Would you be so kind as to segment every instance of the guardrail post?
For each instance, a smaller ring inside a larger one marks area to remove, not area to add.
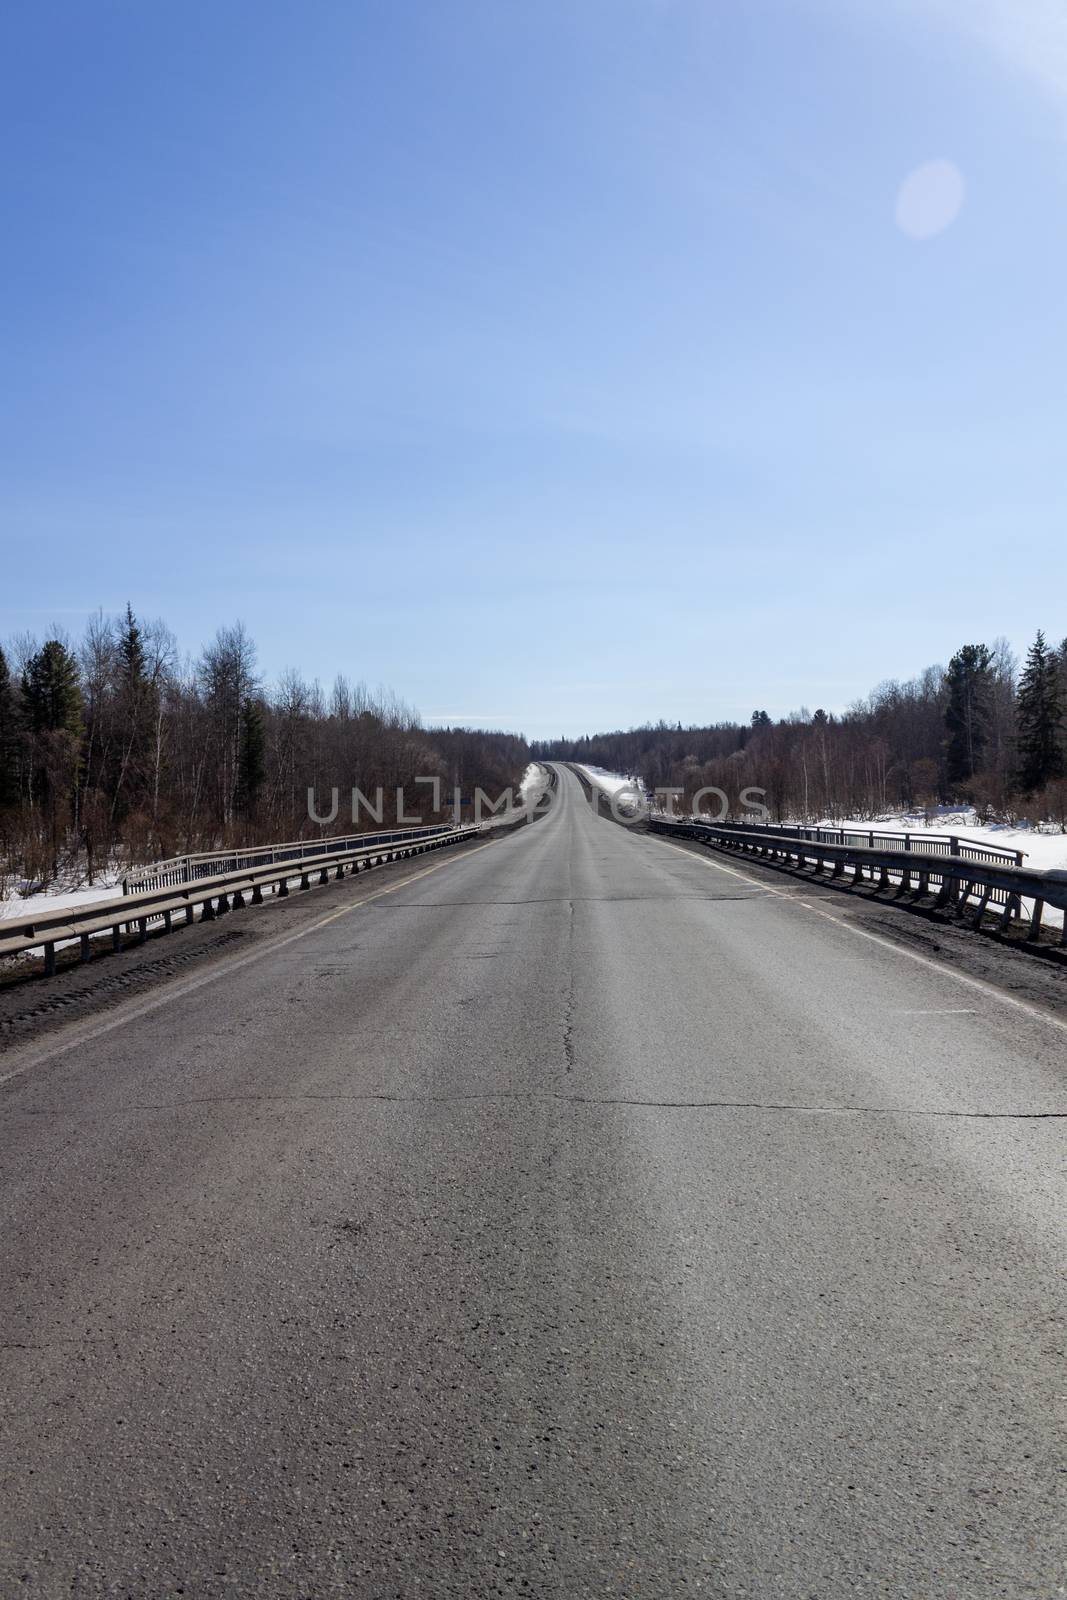
[[[263,901],[262,886],[257,883],[252,890],[251,901],[252,905],[262,905]]]
[[[148,921],[147,917],[142,917],[137,921],[138,939],[138,943],[143,944],[147,941]]]
[[[1027,937],[1027,942],[1035,942],[1039,939],[1044,907],[1044,900],[1035,898],[1033,905]]]
[[[309,874],[305,871],[301,873],[300,889],[303,891],[309,890],[310,886]]]
[[[83,932],[80,936],[80,960],[86,963],[90,958],[90,943],[91,945],[90,935]]]
[[[980,928],[984,919],[991,891],[988,886],[983,886],[979,902],[974,914],[973,921],[973,927]]]
[[[287,897],[289,893],[288,880],[284,875],[276,885],[276,892],[279,897]]]
[[[47,942],[44,946],[44,976],[55,976],[56,968],[55,942]]]

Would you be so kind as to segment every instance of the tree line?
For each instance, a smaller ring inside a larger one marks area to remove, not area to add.
[[[571,760],[641,777],[649,787],[677,787],[689,801],[701,788],[716,786],[730,798],[730,816],[742,813],[738,797],[745,788],[764,788],[768,807],[775,819],[869,817],[959,803],[1008,821],[1025,814],[1067,825],[1067,640],[1055,646],[1039,631],[1021,667],[1006,641],[962,645],[946,667],[932,666],[908,682],[886,681],[842,714],[803,709],[777,721],[758,709],[747,724],[724,722],[688,728],[663,722],[625,731],[532,743],[531,758]]]
[[[425,729],[412,709],[387,692],[372,693],[339,674],[328,692],[291,669],[272,687],[263,681],[253,640],[241,622],[222,628],[196,658],[181,658],[174,635],[163,621],[144,622],[128,607],[122,618],[93,617],[78,645],[59,635],[40,641],[24,635],[0,651],[0,874],[47,882],[74,864],[92,878],[107,861],[145,862],[193,850],[320,834],[308,818],[307,790],[315,786],[324,813],[335,785],[343,798],[331,833],[352,832],[350,790],[354,784],[371,798],[379,785],[385,792],[384,821],[396,820],[396,787],[405,786],[405,814],[431,817],[434,787],[414,784],[415,777],[438,777],[446,806],[457,789],[468,804],[476,786],[491,794],[518,783],[529,756],[522,736],[461,728]]]

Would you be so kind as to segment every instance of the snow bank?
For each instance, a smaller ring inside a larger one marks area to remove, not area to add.
[[[624,776],[599,767],[580,764],[574,764],[598,790],[613,798],[625,793],[626,798],[635,802],[639,811],[645,808],[645,791],[643,781],[635,775]]]
[[[526,769],[520,781],[519,792],[521,803],[528,808],[534,806],[547,786],[547,771],[540,763],[531,763]]]

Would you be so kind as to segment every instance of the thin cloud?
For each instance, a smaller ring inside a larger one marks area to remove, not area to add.
[[[1020,69],[1058,96],[1067,99],[1067,9],[1062,0],[980,0],[976,3],[957,0],[957,10],[1008,63]]]
[[[1064,0],[906,0],[910,15],[934,20],[971,37],[997,57],[1010,69],[1026,76],[1057,98],[1067,100],[1067,5]]]
[[[965,41],[996,59],[1008,73],[1027,79],[1057,101],[1067,101],[1067,0],[891,0],[882,13],[910,31],[935,28]],[[815,10],[832,13],[854,25],[857,19],[855,0],[809,0]]]

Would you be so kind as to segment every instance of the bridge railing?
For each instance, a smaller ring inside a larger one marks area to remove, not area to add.
[[[649,824],[654,832],[695,839],[725,849],[795,863],[802,871],[811,866],[816,876],[829,867],[831,877],[840,878],[850,870],[853,884],[870,884],[882,889],[896,887],[899,894],[935,894],[938,905],[953,907],[959,916],[972,910],[975,925],[981,925],[990,904],[1002,907],[1001,927],[1029,912],[1028,940],[1037,941],[1046,906],[1064,912],[1063,944],[1067,947],[1067,871],[1035,871],[1003,857],[1015,853],[977,847],[981,854],[901,849],[898,844],[860,843],[804,836],[830,830],[782,830],[760,827],[713,824],[653,817]]]
[[[227,850],[186,854],[133,869],[124,877],[122,887],[125,895],[183,883],[255,866],[306,860],[348,849],[368,848],[415,840],[449,832],[449,824],[418,826],[315,840],[302,840]]]
[[[721,825],[741,832],[780,835],[811,841],[904,851],[946,855],[979,861],[1006,862],[1022,867],[1026,852],[985,841],[978,842],[959,835],[936,832],[896,832],[861,828],[856,826],[835,828],[753,821],[732,821]],[[700,818],[676,819],[661,817],[663,821],[685,821],[705,827]]]
[[[212,920],[230,909],[243,906],[248,894],[252,904],[261,904],[265,888],[281,896],[288,896],[290,880],[299,878],[301,889],[310,889],[312,877],[325,884],[332,872],[336,880],[384,864],[459,844],[484,835],[497,828],[531,820],[525,811],[517,809],[482,823],[433,831],[403,830],[368,846],[365,834],[353,846],[347,841],[325,841],[345,847],[315,854],[249,863],[233,870],[193,877],[188,881],[159,884],[105,900],[35,912],[24,918],[5,918],[0,924],[0,958],[43,949],[45,976],[56,972],[56,946],[79,939],[81,960],[89,960],[93,937],[110,931],[114,949],[121,949],[124,935],[135,934],[140,942],[146,941],[149,923],[161,921],[169,933],[176,913],[183,914],[186,924],[194,923],[196,909],[200,908],[200,920]]]

